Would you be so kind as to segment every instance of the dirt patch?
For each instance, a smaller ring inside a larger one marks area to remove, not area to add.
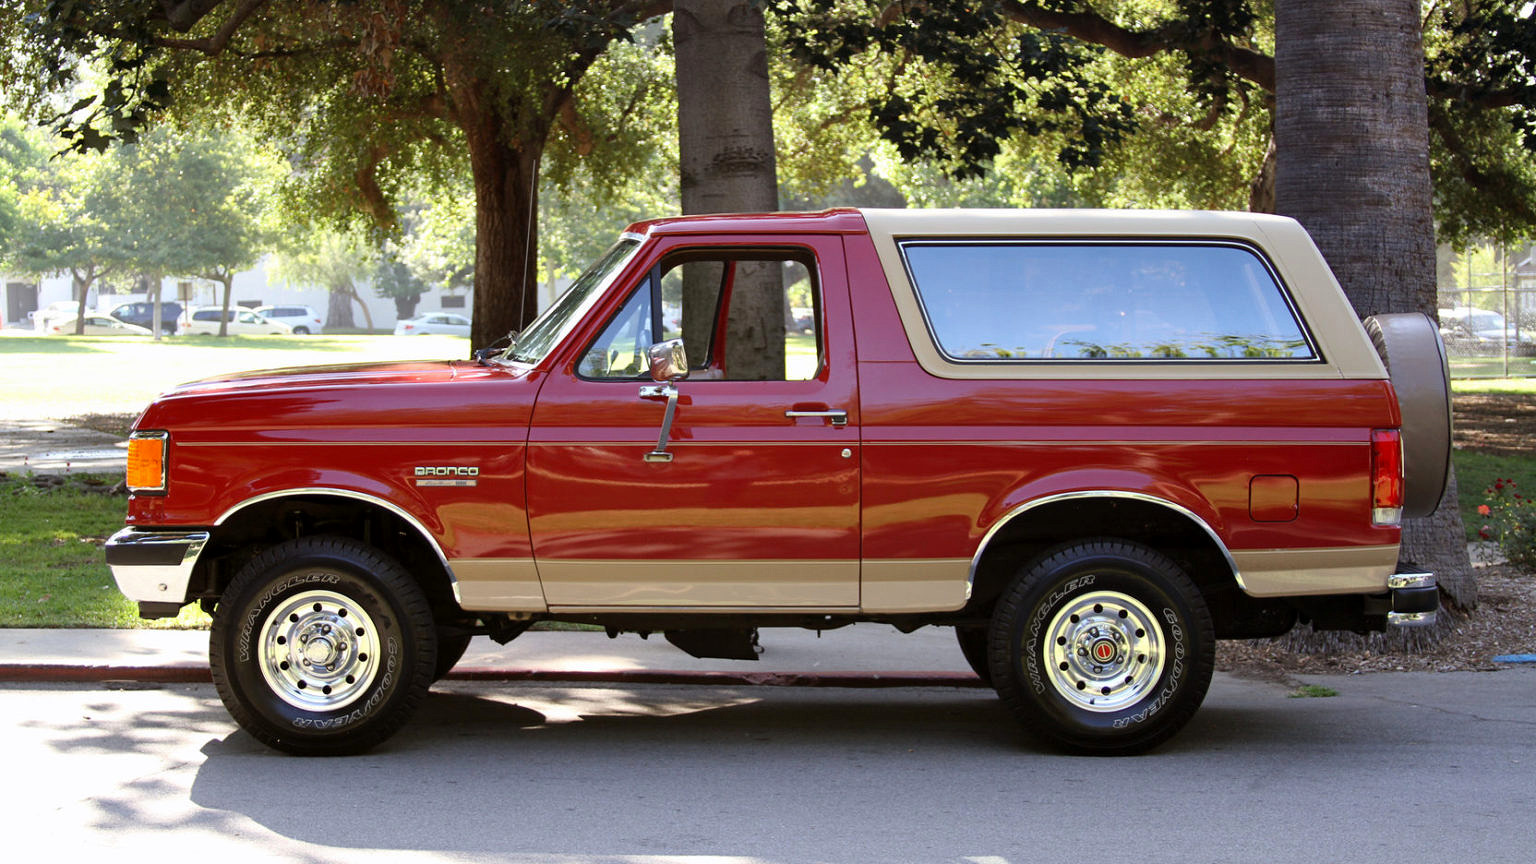
[[[138,415],[125,413],[113,414],[102,414],[94,413],[68,418],[62,422],[74,427],[88,429],[113,435],[123,438],[127,438]]]
[[[1536,399],[1536,395],[1492,394],[1458,394],[1453,397],[1454,433],[1454,446],[1504,456],[1536,456]]]
[[[1217,647],[1217,669],[1246,677],[1285,681],[1300,675],[1403,671],[1485,671],[1508,667],[1492,660],[1494,656],[1536,653],[1536,576],[1521,573],[1506,565],[1477,565],[1479,605],[1471,614],[1446,613],[1439,640],[1404,650],[1399,639],[1388,636],[1359,637],[1341,633],[1339,648],[1300,654],[1284,640],[1222,641]]]

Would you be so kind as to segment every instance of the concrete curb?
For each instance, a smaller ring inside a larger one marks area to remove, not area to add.
[[[853,688],[945,687],[987,688],[975,675],[940,672],[863,672],[859,671],[812,673],[780,672],[743,673],[675,670],[564,670],[461,668],[448,673],[446,681],[503,682],[657,684],[723,686],[780,686]],[[206,668],[171,666],[101,666],[40,664],[0,664],[0,683],[108,683],[117,681],[148,683],[209,683],[212,677]]]

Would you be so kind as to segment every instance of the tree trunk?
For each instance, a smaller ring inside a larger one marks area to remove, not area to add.
[[[151,278],[150,274],[142,274],[141,279],[145,288],[146,299],[151,305],[151,326],[154,341],[161,341],[164,327],[162,298],[163,290],[163,279],[158,277]]]
[[[684,214],[775,211],[778,206],[776,170],[764,22],[760,4],[746,0],[678,0],[674,4],[673,32],[676,49],[681,205]],[[748,266],[739,268],[731,299],[726,365],[733,378],[782,378],[784,374],[785,309],[781,272],[774,266]],[[684,281],[684,339],[702,344],[712,324],[714,285],[691,284]]]
[[[222,276],[216,279],[223,285],[222,296],[222,312],[218,336],[227,338],[232,288],[233,274]]]
[[[1417,311],[1436,314],[1434,227],[1432,221],[1428,145],[1429,140],[1419,0],[1280,0],[1276,4],[1276,211],[1300,220],[1316,241],[1358,313]],[[1460,608],[1476,605],[1476,586],[1468,557],[1453,483],[1437,514],[1405,523],[1402,556],[1435,572],[1446,595]]]
[[[77,314],[75,323],[76,329],[74,335],[83,335],[87,306],[87,297],[90,284],[94,280],[93,267],[82,273],[71,268],[73,288],[76,293],[77,305]]]
[[[451,87],[454,109],[468,146],[476,200],[476,254],[470,351],[484,347],[527,325],[537,314],[537,193],[539,164],[547,137],[547,126],[541,123],[510,143],[507,129],[513,126],[504,120],[484,82],[472,81]]]
[[[355,284],[349,280],[347,284],[347,291],[352,301],[355,301],[363,313],[365,324],[365,329],[368,333],[372,333],[374,329],[373,322],[371,316],[371,311],[357,290]]]
[[[328,330],[345,329],[355,329],[355,324],[352,311],[352,302],[348,284],[329,286],[327,305],[327,313],[326,326]]]
[[[418,292],[406,295],[397,295],[391,298],[396,308],[397,319],[402,320],[414,317],[416,308],[419,304],[421,296]]]

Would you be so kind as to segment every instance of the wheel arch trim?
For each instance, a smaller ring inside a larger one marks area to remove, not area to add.
[[[1035,509],[1064,501],[1094,499],[1121,499],[1156,505],[1184,518],[1202,530],[1220,552],[1230,569],[1239,587],[1247,591],[1241,572],[1230,550],[1207,521],[1188,508],[1162,498],[1144,493],[1116,490],[1080,490],[1043,496],[1013,507],[991,525],[983,536],[973,556],[967,577],[966,596],[968,600],[972,595],[981,563],[996,536],[1016,519]]]
[[[421,521],[399,505],[374,495],[342,488],[330,487],[301,487],[263,493],[244,500],[231,507],[215,520],[214,526],[221,526],[241,511],[251,506],[269,501],[308,496],[326,496],[346,498],[376,506],[398,517],[408,525],[428,544],[440,563],[457,593],[457,578],[441,546]]]

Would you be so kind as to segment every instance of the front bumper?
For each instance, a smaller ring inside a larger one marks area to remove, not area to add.
[[[140,606],[141,615],[145,617],[169,617],[187,602],[189,585],[195,565],[210,536],[208,531],[147,531],[131,527],[122,529],[108,540],[105,549],[105,559],[121,592]]]

